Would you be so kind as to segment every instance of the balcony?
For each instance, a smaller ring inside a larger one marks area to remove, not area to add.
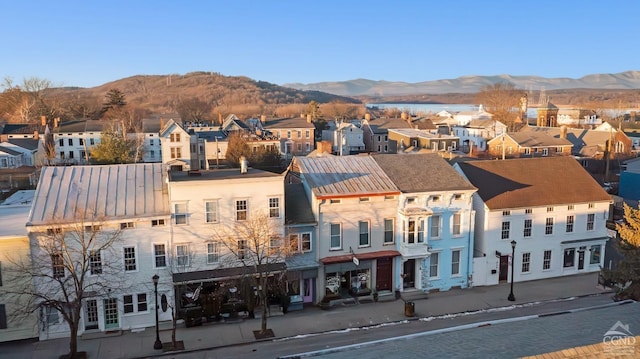
[[[429,256],[430,252],[428,251],[428,247],[426,243],[417,243],[411,244],[405,243],[401,243],[399,251],[404,259],[420,258]]]

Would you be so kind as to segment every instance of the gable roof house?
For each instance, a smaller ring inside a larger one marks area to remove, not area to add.
[[[427,130],[409,129],[388,129],[389,137],[389,148],[391,153],[398,153],[416,151],[425,151],[442,153],[442,154],[457,150],[459,147],[459,138],[455,136],[441,134],[439,133],[435,134]]]
[[[565,139],[572,143],[572,147],[571,154],[591,173],[604,173],[605,169],[605,159],[608,151],[611,159],[615,159],[624,160],[633,157],[632,150],[632,141],[623,131],[604,131],[575,128],[570,128],[566,126],[559,127],[529,127],[520,132],[537,133],[541,133],[552,137],[556,139]],[[610,164],[611,169],[616,170],[619,168],[618,161],[612,161]]]
[[[285,159],[290,160],[294,156],[303,156],[308,154],[315,149],[315,127],[311,120],[311,116],[305,116],[301,115],[300,117],[278,118],[268,118],[262,115],[260,123],[255,127],[260,129],[265,136],[272,136],[280,140],[280,151]]]
[[[452,126],[450,132],[455,136],[460,137],[460,147],[463,152],[472,153],[483,152],[487,150],[487,141],[490,140],[507,132],[507,126],[501,122],[496,120],[484,118],[477,119],[472,119],[464,125],[456,124]]]
[[[571,155],[572,143],[566,139],[562,138],[555,138],[547,134],[533,131],[524,130],[519,132],[508,132],[492,139],[487,142],[487,149],[488,155],[492,158],[508,158],[531,157],[564,156]]]
[[[295,157],[294,162],[299,170],[299,174],[313,213],[317,221],[317,257],[320,263],[318,270],[318,289],[315,300],[328,303],[345,299],[353,300],[353,296],[371,296],[374,292],[391,294],[394,290],[402,288],[399,254],[395,241],[388,240],[389,222],[396,219],[398,197],[401,192],[370,156],[331,156],[329,157]]]
[[[48,292],[49,298],[58,298],[59,287],[49,283],[56,278],[70,275],[67,269],[59,266],[49,257],[56,252],[48,252],[45,243],[64,243],[68,249],[65,265],[84,264],[87,271],[84,287],[86,291],[82,306],[79,335],[89,330],[108,331],[151,327],[155,325],[155,312],[152,308],[153,283],[150,278],[157,273],[160,277],[158,293],[163,302],[173,303],[173,290],[167,266],[168,260],[166,246],[173,241],[169,219],[170,214],[165,171],[160,163],[93,166],[65,166],[43,167],[26,225],[31,245],[31,256],[46,276],[35,278],[34,284],[40,292]],[[69,336],[68,327],[54,307],[41,306],[39,335],[41,340]],[[170,310],[162,306],[158,314],[160,321],[171,320]],[[96,247],[104,239],[115,235],[115,243],[105,248]],[[91,264],[79,258],[90,254]],[[87,249],[79,249],[81,244],[88,245]]]
[[[162,163],[168,166],[172,170],[179,171],[198,170],[207,167],[200,167],[204,162],[204,146],[198,138],[192,131],[188,131],[181,123],[170,118],[159,133],[161,143]]]
[[[351,122],[341,121],[340,122],[330,121],[328,130],[322,130],[322,140],[330,142],[332,149],[332,153],[339,155],[346,155],[357,154],[365,150],[365,146],[363,140],[363,130]]]
[[[473,285],[491,285],[510,280],[509,262],[513,263],[515,272],[514,281],[525,281],[599,271],[604,262],[605,245],[608,240],[606,222],[612,200],[597,182],[572,157],[549,157],[545,158],[526,158],[497,161],[486,160],[456,163],[454,167],[468,179],[479,191],[473,196],[473,207],[476,213],[475,228],[475,245]],[[515,258],[510,261],[512,242],[515,246]]]
[[[23,161],[24,155],[20,152],[7,146],[0,145],[0,169],[17,168],[23,166]]]
[[[447,290],[454,287],[463,288],[470,286],[470,279],[472,274],[474,234],[474,212],[471,205],[471,199],[476,190],[465,178],[458,173],[438,154],[382,154],[371,156],[400,190],[397,213],[395,218],[386,219],[385,243],[394,243],[401,255],[402,290],[418,289],[423,291],[438,290]]]
[[[406,128],[411,128],[411,126],[406,119],[384,117],[380,118],[371,119],[370,116],[366,116],[364,121],[362,122],[363,140],[365,147],[365,151],[369,152],[386,153],[396,153],[396,149],[391,149],[388,135],[389,129]]]
[[[11,138],[4,142],[0,142],[0,146],[12,149],[23,154],[23,165],[28,166],[33,166],[40,165],[41,163],[38,156],[39,144],[40,142],[38,138],[32,139],[25,139]]]

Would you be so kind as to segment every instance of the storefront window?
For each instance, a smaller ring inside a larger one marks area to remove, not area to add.
[[[369,269],[362,269],[360,270],[354,270],[349,273],[350,279],[350,287],[352,294],[361,295],[366,295],[370,294],[370,280]]]
[[[340,273],[327,273],[326,278],[325,284],[326,288],[326,295],[339,295],[339,291],[341,283],[341,278]]]

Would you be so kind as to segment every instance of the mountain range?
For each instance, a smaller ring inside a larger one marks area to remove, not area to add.
[[[505,74],[493,76],[465,76],[456,78],[412,83],[389,81],[377,81],[365,79],[357,79],[345,81],[310,83],[311,84],[293,83],[284,84],[281,86],[307,91],[319,91],[347,97],[358,96],[399,96],[417,94],[473,93],[477,93],[482,87],[498,83],[510,83],[518,88],[531,91],[545,90],[546,91],[566,89],[586,89],[621,90],[640,89],[640,71],[628,71],[614,74],[592,74],[577,79],[569,78],[548,78],[536,76],[514,76]]]

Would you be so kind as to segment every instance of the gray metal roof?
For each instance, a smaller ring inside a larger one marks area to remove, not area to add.
[[[38,149],[38,145],[39,141],[35,139],[25,138],[21,139],[17,138],[11,138],[6,141],[16,146],[29,150],[34,150]]]
[[[246,173],[241,173],[241,168],[231,168],[195,171],[188,172],[186,171],[173,171],[169,172],[169,181],[172,182],[197,181],[210,180],[217,180],[249,178],[281,177],[284,175],[254,168],[249,167]]]
[[[369,156],[337,156],[333,157],[296,157],[302,176],[317,197],[332,197],[365,195],[386,194],[394,193],[399,194],[399,190],[374,159]]]
[[[147,164],[130,164],[94,166],[43,167],[28,220],[28,225],[41,225],[69,223],[76,223],[82,220],[114,220],[128,218],[168,215],[170,213],[168,197],[163,176],[162,165],[157,162]]]
[[[311,123],[307,122],[307,118],[297,117],[291,117],[289,118],[270,118],[264,123],[262,125],[263,128],[272,130],[276,129],[285,128],[307,128],[311,129],[316,127]]]
[[[419,192],[444,191],[457,190],[473,190],[476,188],[470,183],[439,155],[434,153],[428,153],[424,154],[381,154],[372,156],[375,160],[402,192],[408,193]]]

